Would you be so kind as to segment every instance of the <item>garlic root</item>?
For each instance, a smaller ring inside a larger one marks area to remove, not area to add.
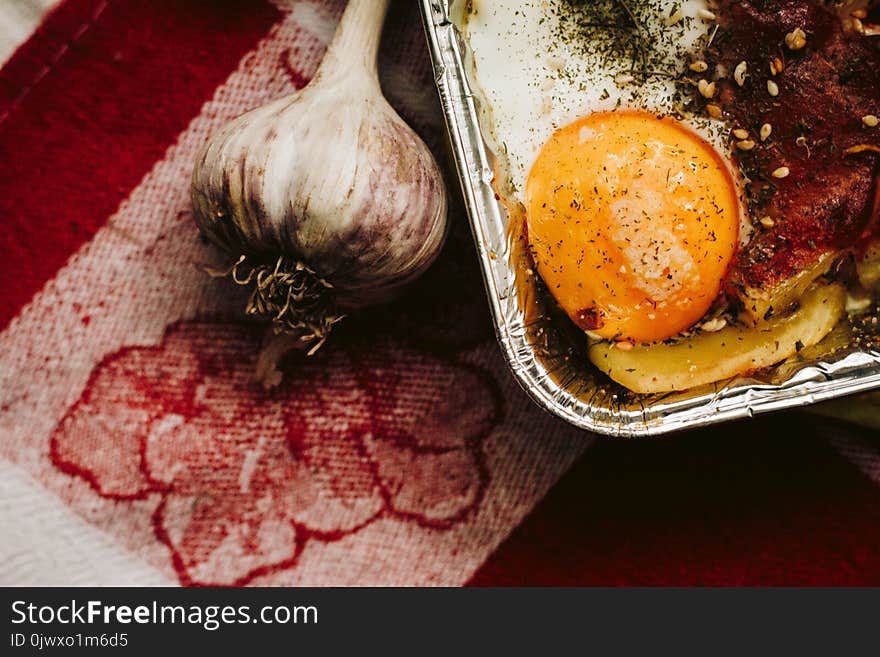
[[[263,343],[259,354],[254,375],[254,379],[261,384],[264,389],[269,390],[276,387],[281,383],[283,376],[280,364],[284,357],[291,352],[302,348],[303,342],[299,337],[283,332],[278,333],[270,329],[264,337]]]

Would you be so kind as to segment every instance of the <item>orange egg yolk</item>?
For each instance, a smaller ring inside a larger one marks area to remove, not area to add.
[[[736,186],[723,159],[709,143],[674,120],[640,112],[602,112],[587,117],[558,130],[543,147],[530,172],[526,188],[528,234],[537,269],[555,299],[578,326],[607,339],[650,342],[672,337],[699,321],[717,297],[738,244],[739,208]]]

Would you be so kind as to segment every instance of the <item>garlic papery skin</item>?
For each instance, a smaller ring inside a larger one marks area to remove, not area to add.
[[[272,317],[280,327],[302,336],[307,343],[321,343],[334,323],[349,311],[390,300],[408,283],[420,276],[436,258],[445,240],[447,204],[445,187],[439,167],[425,144],[391,107],[382,95],[376,68],[378,43],[389,0],[351,0],[322,64],[311,83],[298,92],[247,113],[223,127],[204,146],[197,159],[192,178],[192,195],[195,221],[203,233],[237,262],[231,273],[236,282],[255,288],[247,312]]]

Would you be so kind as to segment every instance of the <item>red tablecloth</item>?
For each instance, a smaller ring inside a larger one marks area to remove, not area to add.
[[[192,264],[210,258],[189,218],[188,178],[196,148],[224,121],[306,83],[320,59],[344,3],[330,0],[64,0],[0,71],[0,211],[7,229],[0,238],[0,480],[0,522],[14,529],[0,542],[2,583],[368,584],[880,584],[880,441],[876,435],[792,413],[649,441],[596,440],[539,411],[513,383],[495,343],[461,203],[453,204],[451,240],[435,268],[398,304],[349,320],[315,358],[292,362],[282,388],[266,394],[251,379],[260,330],[240,320],[241,293],[200,273]],[[442,158],[442,125],[416,4],[398,1],[389,17],[381,61],[384,86],[392,102]]]

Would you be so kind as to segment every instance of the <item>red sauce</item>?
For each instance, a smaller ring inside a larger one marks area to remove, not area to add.
[[[819,255],[828,250],[860,252],[870,241],[880,238],[877,197],[878,154],[869,149],[857,154],[846,154],[849,148],[865,144],[880,148],[880,127],[868,128],[861,121],[863,116],[880,114],[880,39],[844,31],[840,18],[821,3],[802,0],[726,0],[718,13],[725,20],[706,56],[710,64],[722,64],[732,74],[718,83],[718,102],[732,123],[749,131],[757,145],[752,151],[737,151],[735,155],[747,179],[751,214],[758,229],[748,245],[741,251],[731,273],[728,287],[768,287],[815,263]],[[784,36],[798,27],[806,32],[806,46],[798,51],[786,48]],[[742,88],[733,79],[732,72],[742,60],[748,63],[748,76]],[[764,143],[757,139],[763,124],[772,126],[772,134]],[[783,70],[772,76],[770,62],[776,58],[784,64]],[[771,174],[781,167],[787,167],[790,175],[779,179]],[[768,215],[773,221],[771,227],[760,227],[758,220]],[[778,96],[768,93],[768,79],[778,85]]]
[[[589,331],[601,329],[605,323],[600,310],[596,308],[585,308],[577,313],[575,317],[575,322],[581,330]]]

